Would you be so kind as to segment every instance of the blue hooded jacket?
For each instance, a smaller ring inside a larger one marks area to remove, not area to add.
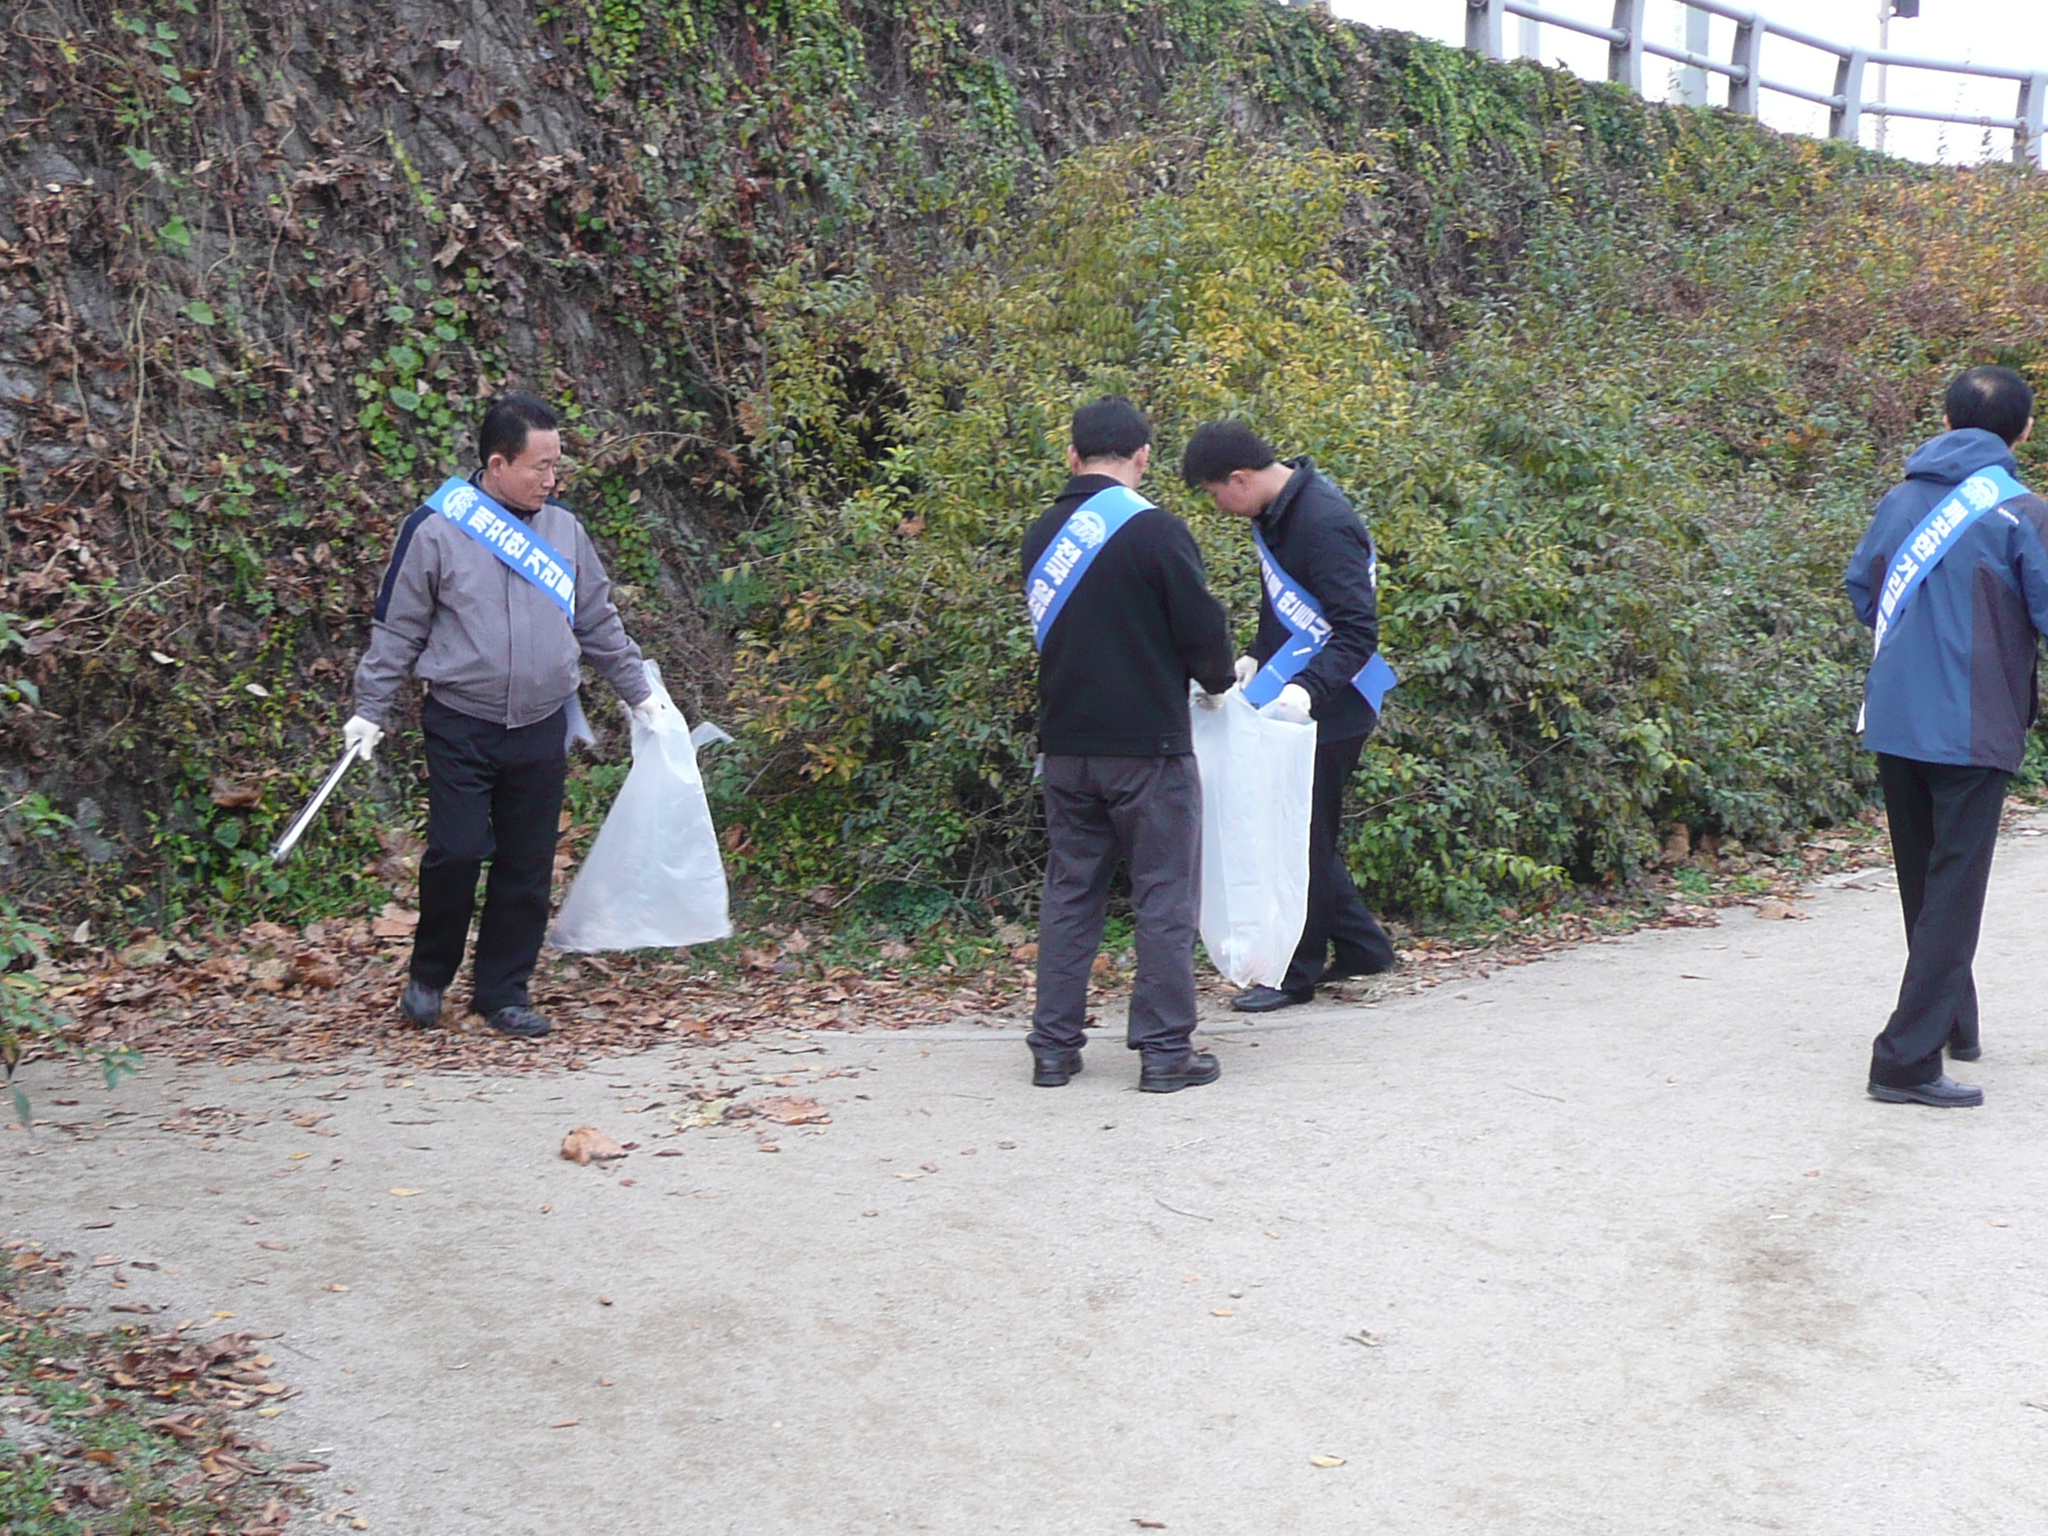
[[[2008,500],[1970,525],[1924,579],[1871,665],[1866,687],[1864,743],[1872,751],[1931,763],[2017,770],[2037,704],[2036,669],[2038,635],[2048,632],[2048,502],[2030,492]],[[1845,583],[1856,614],[1865,625],[1874,627],[1879,596],[1897,550],[1939,502],[1968,477],[1988,467],[2017,468],[2011,449],[1994,433],[1974,428],[1948,432],[1920,448],[1907,462],[1907,479],[1885,496],[1850,562]]]

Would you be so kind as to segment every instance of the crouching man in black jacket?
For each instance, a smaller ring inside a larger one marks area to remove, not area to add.
[[[1059,1087],[1081,1070],[1088,980],[1102,936],[1109,885],[1119,860],[1128,860],[1136,933],[1136,972],[1129,1009],[1127,1045],[1142,1053],[1141,1091],[1169,1092],[1213,1082],[1221,1073],[1215,1057],[1191,1049],[1196,1007],[1193,955],[1199,901],[1201,797],[1189,721],[1190,678],[1201,686],[1196,701],[1214,709],[1232,682],[1231,642],[1223,608],[1208,590],[1198,546],[1184,522],[1135,493],[1150,461],[1150,425],[1130,401],[1113,396],[1082,407],[1073,416],[1067,487],[1025,534],[1022,563],[1025,591],[1039,651],[1040,732],[1049,851],[1042,896],[1034,1026],[1029,1036],[1036,1086]]]
[[[1342,857],[1341,840],[1342,792],[1379,717],[1368,690],[1383,692],[1393,675],[1379,662],[1375,548],[1364,522],[1339,489],[1305,457],[1282,462],[1259,436],[1241,423],[1225,420],[1198,429],[1185,450],[1182,467],[1185,483],[1210,494],[1220,511],[1250,520],[1263,547],[1260,617],[1253,655],[1238,659],[1235,675],[1255,704],[1260,681],[1277,685],[1277,703],[1312,715],[1318,727],[1310,837],[1309,889],[1304,930],[1281,987],[1254,986],[1233,1000],[1235,1011],[1264,1013],[1311,1000],[1319,984],[1387,971],[1397,959],[1389,939],[1361,898]],[[1275,612],[1275,593],[1288,593],[1290,583],[1319,610],[1323,628],[1304,638]],[[1284,653],[1319,643],[1284,683],[1266,669]]]

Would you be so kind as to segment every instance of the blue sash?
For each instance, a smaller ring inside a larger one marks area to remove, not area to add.
[[[504,565],[548,596],[574,626],[575,617],[575,583],[573,563],[554,550],[534,529],[467,480],[450,477],[424,503],[494,554]]]
[[[1963,533],[1985,514],[2007,500],[2026,493],[2026,488],[2004,469],[1994,466],[1974,473],[1934,507],[1897,551],[1880,595],[1874,627],[1874,655],[1878,653],[1929,572],[1943,559]]]
[[[1131,489],[1118,484],[1095,493],[1073,512],[1034,566],[1026,583],[1027,602],[1034,627],[1034,644],[1041,651],[1053,623],[1101,548],[1133,517],[1154,505]]]
[[[1276,699],[1284,687],[1326,646],[1333,632],[1315,600],[1295,583],[1276,562],[1256,526],[1252,531],[1266,593],[1275,614],[1293,634],[1243,689],[1245,700],[1260,708]],[[1385,695],[1399,681],[1390,666],[1377,651],[1350,681],[1378,715]],[[1376,560],[1372,568],[1376,584]]]

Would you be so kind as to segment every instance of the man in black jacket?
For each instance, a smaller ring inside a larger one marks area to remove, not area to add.
[[[1062,1086],[1081,1069],[1088,980],[1101,940],[1110,881],[1119,860],[1128,860],[1138,955],[1127,1030],[1127,1046],[1142,1053],[1141,1091],[1170,1092],[1215,1081],[1221,1070],[1214,1056],[1191,1049],[1196,1007],[1193,954],[1199,900],[1201,799],[1188,715],[1191,679],[1200,685],[1197,703],[1219,697],[1232,683],[1231,641],[1223,609],[1207,588],[1199,549],[1184,522],[1135,494],[1150,458],[1150,425],[1130,401],[1112,396],[1083,407],[1073,416],[1068,485],[1025,535],[1022,561],[1026,593],[1039,645],[1040,736],[1049,849],[1042,899],[1034,1026],[1029,1037],[1037,1086]]]
[[[1309,891],[1304,931],[1280,988],[1255,986],[1232,1001],[1237,1012],[1268,1012],[1311,1000],[1319,984],[1388,971],[1398,962],[1391,943],[1361,898],[1342,857],[1342,792],[1377,721],[1377,712],[1355,680],[1378,651],[1375,549],[1365,524],[1342,493],[1304,457],[1282,462],[1256,432],[1227,419],[1198,429],[1185,450],[1182,467],[1185,483],[1210,494],[1220,511],[1252,520],[1274,563],[1315,603],[1329,629],[1320,649],[1284,684],[1276,703],[1314,718],[1318,728],[1310,837]],[[1254,654],[1237,661],[1237,681],[1247,685],[1296,635],[1274,611],[1272,573],[1266,573]]]

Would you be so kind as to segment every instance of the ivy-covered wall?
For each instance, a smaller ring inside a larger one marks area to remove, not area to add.
[[[281,875],[258,852],[332,750],[392,526],[444,472],[465,467],[478,400],[513,385],[558,401],[571,423],[572,500],[601,539],[630,620],[687,705],[743,727],[714,776],[735,870],[763,903],[819,893],[908,921],[937,902],[1020,900],[1034,864],[1028,645],[1014,594],[1014,536],[1055,485],[1063,414],[1093,389],[1127,388],[1156,412],[1168,461],[1195,420],[1235,410],[1337,473],[1373,518],[1387,558],[1388,646],[1408,678],[1365,770],[1357,855],[1383,901],[1463,911],[1571,875],[1627,874],[1665,819],[1762,839],[1858,804],[1865,774],[1848,734],[1857,644],[1833,598],[1834,570],[1870,495],[1957,361],[2034,358],[2044,313],[2040,193],[2010,174],[1919,171],[1256,0],[564,0],[564,4],[27,0],[0,63],[0,887],[49,911],[298,916],[387,900],[419,796],[407,732],[374,788]],[[1163,481],[1157,494],[1196,515],[1218,586],[1249,617],[1244,550]]]

